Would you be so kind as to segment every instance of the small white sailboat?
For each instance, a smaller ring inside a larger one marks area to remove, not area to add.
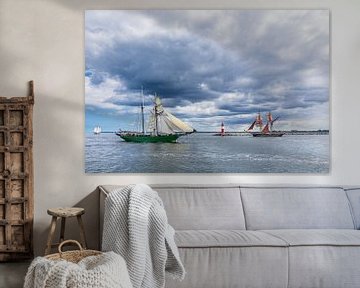
[[[97,134],[101,134],[102,130],[100,126],[95,126],[97,127],[94,127],[93,133],[97,135]]]

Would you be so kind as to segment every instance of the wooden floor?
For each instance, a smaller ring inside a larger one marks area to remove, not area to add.
[[[28,266],[30,265],[30,262],[16,262],[14,263],[0,263],[0,287],[13,288],[19,288],[23,287],[24,278],[26,274]]]

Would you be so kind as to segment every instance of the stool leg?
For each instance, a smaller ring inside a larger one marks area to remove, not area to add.
[[[65,226],[66,222],[66,218],[64,217],[62,217],[61,220],[61,226],[60,237],[60,241],[59,243],[63,242],[64,240]]]
[[[57,217],[55,216],[53,216],[51,222],[50,229],[48,237],[47,244],[45,252],[45,256],[46,255],[50,254],[51,250],[52,239],[53,239],[54,234],[56,226]]]
[[[87,248],[87,244],[86,242],[84,226],[83,224],[81,215],[78,215],[77,218],[80,229],[80,236],[83,248],[85,249]]]

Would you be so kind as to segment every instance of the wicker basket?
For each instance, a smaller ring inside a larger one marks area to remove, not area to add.
[[[58,248],[59,253],[55,253],[46,256],[44,257],[50,260],[65,260],[70,262],[77,263],[83,259],[89,256],[94,256],[102,254],[102,252],[94,250],[87,250],[83,249],[81,245],[78,241],[74,240],[66,240],[61,243]],[[63,245],[68,244],[70,243],[75,244],[79,247],[79,250],[69,251],[67,251],[63,252],[62,249]]]

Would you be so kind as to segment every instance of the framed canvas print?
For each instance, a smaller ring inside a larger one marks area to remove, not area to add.
[[[329,10],[88,10],[85,14],[85,172],[93,173],[328,173],[330,164],[329,115]]]

